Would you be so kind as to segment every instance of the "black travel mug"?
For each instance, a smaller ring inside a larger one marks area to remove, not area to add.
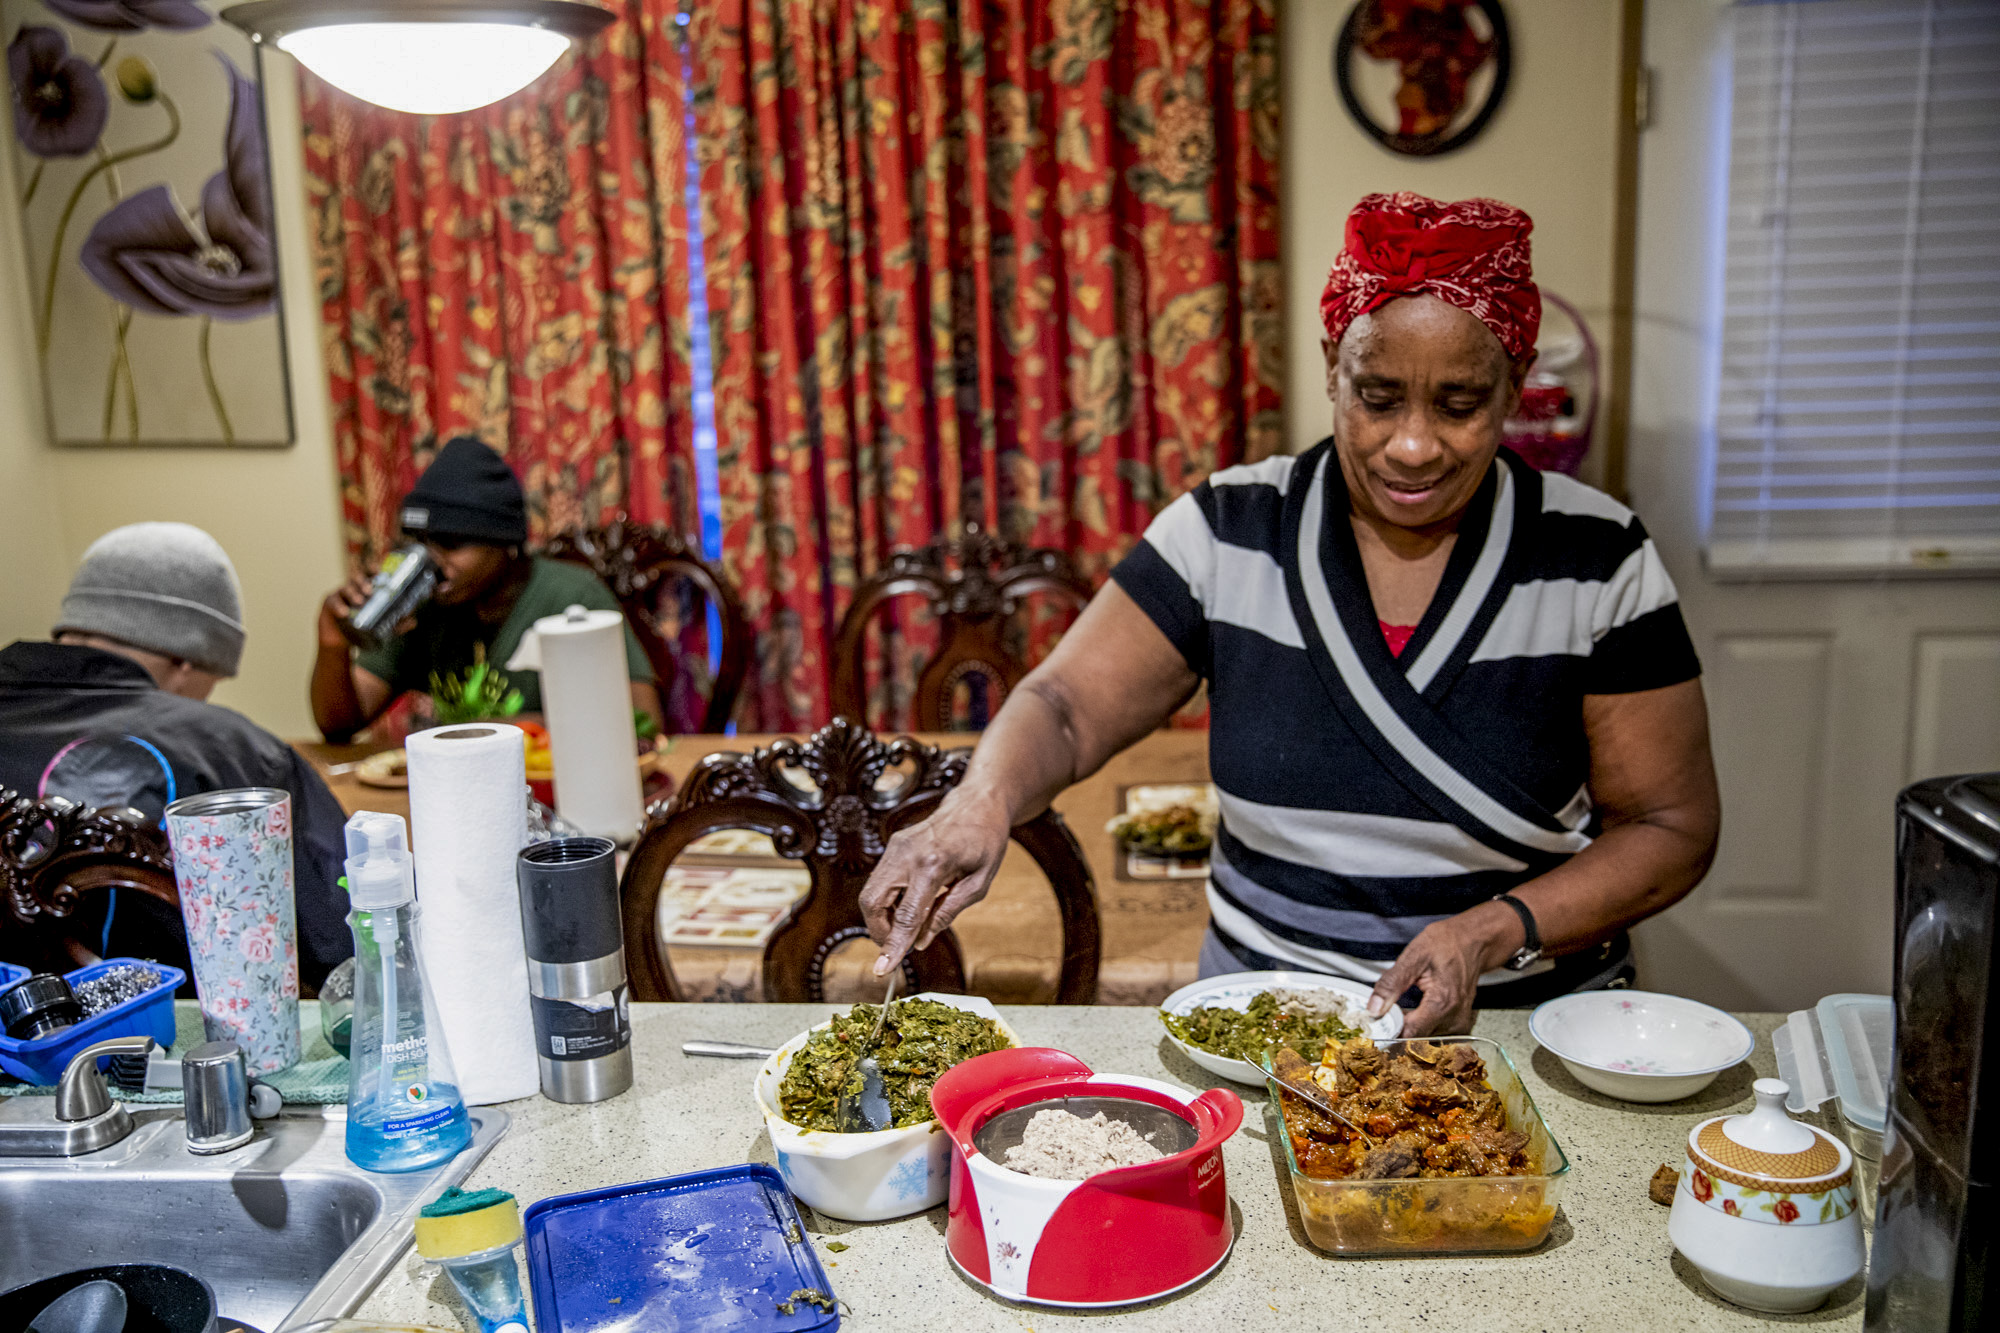
[[[528,845],[517,857],[517,874],[541,1087],[548,1099],[566,1103],[594,1103],[623,1093],[633,1083],[629,1009],[613,841],[602,838],[576,836]]]

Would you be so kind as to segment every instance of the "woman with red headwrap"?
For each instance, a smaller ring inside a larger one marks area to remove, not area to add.
[[[1205,679],[1211,695],[1211,768],[1221,808],[1208,889],[1211,920],[1201,971],[1308,969],[1371,983],[1375,1012],[1403,999],[1411,1033],[1467,1031],[1475,1005],[1515,1006],[1632,979],[1625,927],[1672,904],[1697,883],[1713,856],[1719,812],[1697,661],[1668,575],[1637,517],[1607,496],[1560,475],[1536,473],[1500,443],[1533,356],[1541,303],[1530,272],[1527,215],[1487,199],[1448,204],[1399,193],[1367,196],[1352,213],[1321,304],[1334,435],[1302,455],[1222,470],[1165,509],[1047,661],[1016,689],[982,738],[964,779],[928,821],[896,836],[861,898],[885,970],[985,893],[1014,826],[1162,721]]]

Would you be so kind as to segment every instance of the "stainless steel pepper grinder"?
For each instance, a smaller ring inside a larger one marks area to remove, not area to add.
[[[614,1097],[631,1087],[630,1018],[613,842],[605,838],[575,837],[532,844],[518,854],[517,873],[542,1095],[563,1103],[591,1103]]]

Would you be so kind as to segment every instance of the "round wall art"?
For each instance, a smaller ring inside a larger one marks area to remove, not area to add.
[[[1347,110],[1369,135],[1394,152],[1414,156],[1434,156],[1461,148],[1482,133],[1500,104],[1508,85],[1511,63],[1510,32],[1499,0],[1361,0],[1350,12],[1334,47],[1333,76]]]

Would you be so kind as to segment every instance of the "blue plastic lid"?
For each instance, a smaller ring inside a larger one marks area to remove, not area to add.
[[[538,1200],[523,1216],[534,1314],[539,1333],[592,1333],[596,1330],[696,1327],[715,1333],[792,1333],[839,1328],[838,1312],[792,1297],[798,1291],[835,1295],[778,1172],[767,1165],[746,1164]]]

